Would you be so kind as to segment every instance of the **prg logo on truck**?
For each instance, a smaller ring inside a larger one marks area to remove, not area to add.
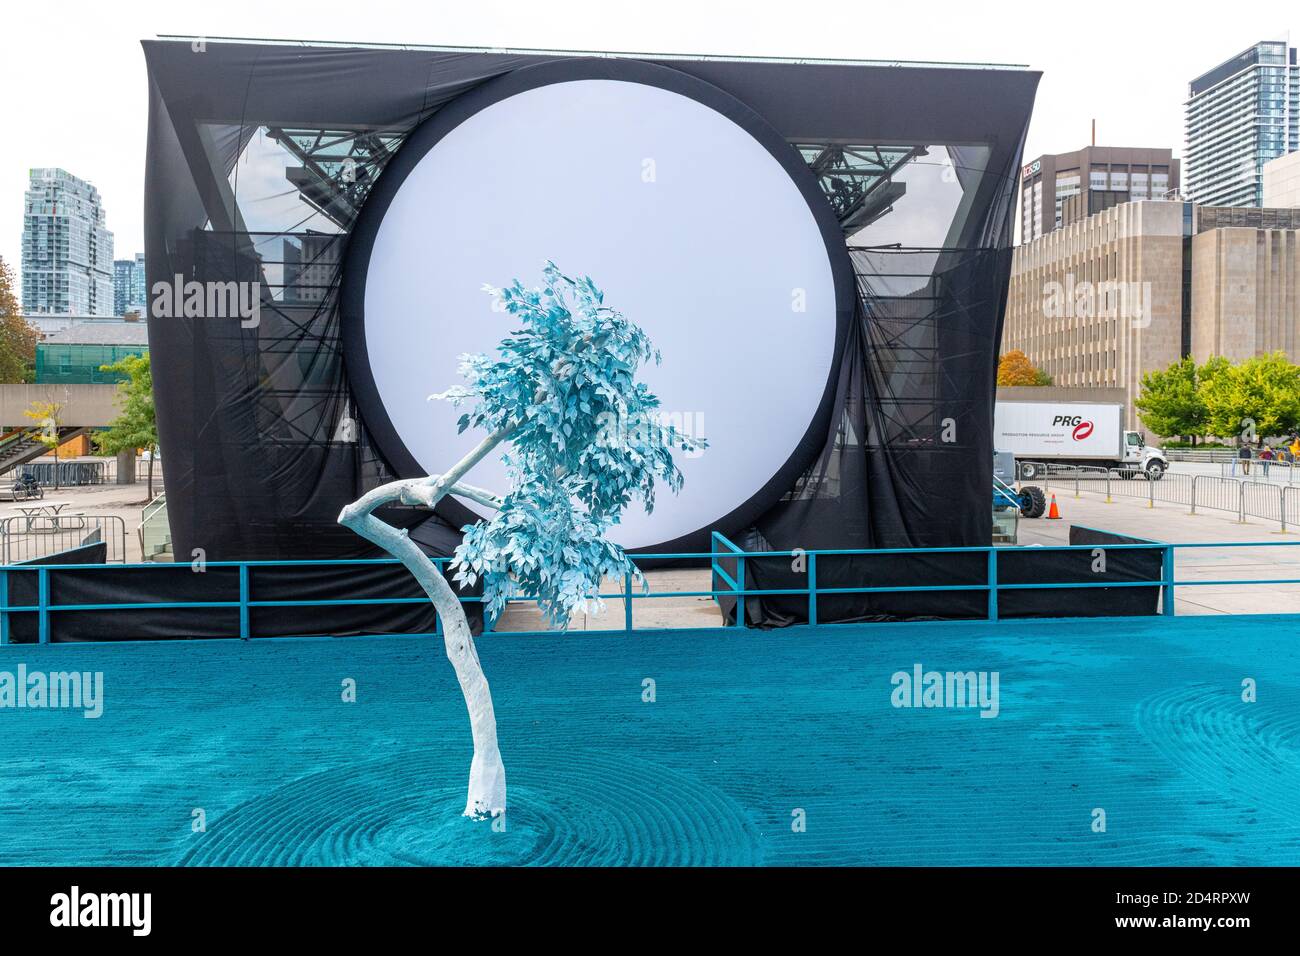
[[[1083,419],[1082,416],[1058,415],[1053,419],[1052,426],[1068,426],[1073,428],[1072,436],[1075,441],[1081,441],[1086,439],[1093,433],[1094,425],[1092,421]]]

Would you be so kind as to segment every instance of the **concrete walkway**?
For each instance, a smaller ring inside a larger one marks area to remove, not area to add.
[[[1300,578],[1300,534],[1279,532],[1279,522],[1250,518],[1243,525],[1228,511],[1199,511],[1193,516],[1188,506],[1158,502],[1150,508],[1145,500],[1117,497],[1108,505],[1102,492],[1084,491],[1075,499],[1072,489],[1057,488],[1055,492],[1063,521],[1021,520],[1019,527],[1019,545],[1067,545],[1071,523],[1168,543],[1260,542],[1268,547],[1250,548],[1201,548],[1176,551],[1175,579],[1190,581],[1222,581]],[[1300,585],[1252,585],[1218,584],[1179,588],[1175,606],[1178,614],[1300,613]],[[1295,547],[1276,546],[1283,543],[1294,543]]]
[[[125,534],[125,559],[128,564],[142,561],[138,531],[142,511],[147,501],[147,483],[142,480],[138,483],[125,485],[109,484],[59,488],[46,488],[44,500],[68,502],[65,513],[83,513],[87,515],[113,515],[123,518]],[[25,555],[30,551],[34,557],[43,545],[59,550],[59,546],[75,543],[67,536],[44,536],[37,534],[18,536],[29,540],[20,547],[16,541],[14,555]],[[0,517],[20,516],[20,511],[14,510],[20,502],[0,501]],[[156,474],[154,488],[155,495],[162,493],[162,481]]]

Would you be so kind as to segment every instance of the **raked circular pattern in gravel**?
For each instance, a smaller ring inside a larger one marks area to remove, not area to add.
[[[486,820],[474,821],[458,815],[465,802],[465,787],[436,786],[447,777],[445,754],[414,749],[394,759],[364,761],[305,776],[219,816],[179,862],[184,865],[378,865],[753,865],[761,862],[757,833],[738,804],[722,793],[686,776],[646,762],[595,752],[570,751],[540,780],[508,777],[509,805],[503,833]]]

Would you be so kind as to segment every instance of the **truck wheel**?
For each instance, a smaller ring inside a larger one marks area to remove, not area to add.
[[[1146,469],[1146,477],[1151,481],[1157,481],[1161,479],[1166,470],[1165,465],[1157,461],[1148,462]]]
[[[1047,504],[1044,492],[1038,486],[1023,486],[1018,493],[1021,515],[1027,518],[1039,518],[1045,513]]]
[[[1033,480],[1039,476],[1039,469],[1037,464],[1032,462],[1024,462],[1020,464],[1020,475],[1023,480]]]

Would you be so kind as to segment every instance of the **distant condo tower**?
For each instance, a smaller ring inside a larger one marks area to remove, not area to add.
[[[25,315],[66,314],[89,316],[112,316],[114,312],[113,234],[105,227],[105,215],[98,191],[92,185],[59,168],[30,169],[30,184],[25,196],[22,253],[22,307]]]
[[[1191,81],[1185,109],[1186,165],[1185,191],[1189,199],[1207,206],[1263,206],[1263,166],[1272,159],[1300,149],[1300,75],[1295,48],[1280,40],[1260,42]]]

